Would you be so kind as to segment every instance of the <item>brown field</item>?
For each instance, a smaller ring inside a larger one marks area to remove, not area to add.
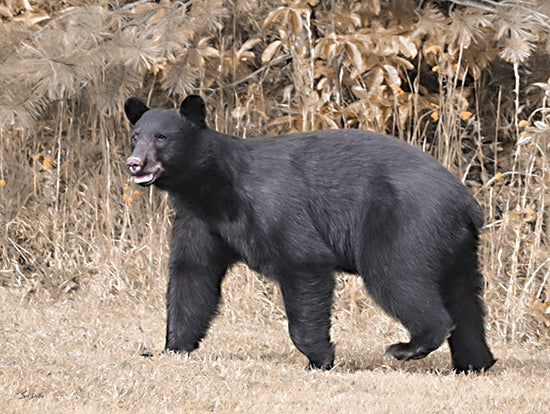
[[[384,345],[406,337],[404,330],[374,307],[363,292],[359,280],[353,276],[340,276],[333,317],[333,337],[337,344],[336,368],[329,372],[306,370],[306,358],[293,347],[289,338],[278,292],[272,284],[237,266],[224,283],[224,302],[219,316],[201,347],[189,356],[160,354],[163,344],[165,310],[161,285],[146,297],[112,296],[107,298],[93,293],[77,295],[60,300],[22,297],[19,292],[0,288],[0,301],[3,305],[0,321],[2,354],[0,358],[0,412],[246,412],[251,413],[300,412],[431,412],[543,413],[550,411],[550,344],[541,342],[504,343],[491,331],[488,337],[498,361],[489,372],[482,375],[455,375],[450,370],[450,356],[446,345],[422,361],[402,363],[383,356]],[[142,356],[147,351],[152,357]]]

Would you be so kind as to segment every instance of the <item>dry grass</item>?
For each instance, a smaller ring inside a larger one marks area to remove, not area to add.
[[[446,412],[542,413],[550,410],[550,346],[529,342],[512,346],[504,344],[492,331],[488,338],[499,360],[490,372],[484,375],[455,375],[450,372],[450,357],[446,346],[421,361],[402,363],[383,356],[384,345],[405,335],[400,328],[371,305],[366,296],[350,297],[360,283],[352,276],[343,276],[339,283],[349,285],[338,291],[335,307],[333,335],[337,343],[337,366],[330,373],[306,370],[306,359],[291,344],[277,294],[273,292],[273,287],[242,268],[237,268],[226,280],[224,287],[226,294],[221,312],[202,346],[188,357],[160,354],[164,332],[164,304],[160,287],[148,297],[138,300],[122,295],[106,299],[93,294],[81,294],[58,301],[45,298],[24,299],[17,291],[1,288],[0,345],[2,352],[0,359],[0,412],[246,412],[250,413],[305,412]],[[350,310],[350,301],[363,305]],[[154,355],[148,358],[141,356],[144,351]]]

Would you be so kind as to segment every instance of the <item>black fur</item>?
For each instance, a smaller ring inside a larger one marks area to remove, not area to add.
[[[421,359],[449,339],[454,369],[461,371],[488,369],[495,361],[486,343],[483,323],[484,309],[481,297],[482,281],[477,262],[478,233],[483,220],[480,208],[466,188],[449,172],[423,152],[395,138],[360,130],[328,130],[269,138],[243,140],[214,131],[206,126],[204,101],[193,94],[183,102],[179,110],[149,109],[133,96],[125,104],[126,115],[135,127],[132,136],[132,153],[127,166],[141,185],[154,184],[168,191],[176,213],[170,252],[166,349],[190,352],[198,346],[216,313],[221,293],[220,286],[227,268],[236,261],[242,261],[280,284],[289,323],[290,336],[297,348],[307,356],[312,367],[328,369],[333,365],[334,349],[329,334],[334,272],[339,269],[360,274],[373,298],[389,314],[401,321],[411,334],[410,342],[391,345],[386,352],[401,360]]]

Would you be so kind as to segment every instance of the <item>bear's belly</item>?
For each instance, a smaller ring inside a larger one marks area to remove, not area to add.
[[[295,223],[284,222],[268,227],[258,226],[250,222],[245,224],[232,223],[220,232],[223,239],[238,255],[240,260],[256,271],[268,277],[276,279],[289,273],[293,273],[302,268],[310,271],[317,268],[320,272],[332,271],[338,268],[351,268],[347,260],[338,259],[338,255],[335,251],[314,228]]]

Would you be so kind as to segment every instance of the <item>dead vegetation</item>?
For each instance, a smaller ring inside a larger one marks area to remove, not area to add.
[[[494,413],[510,412],[546,413],[550,407],[550,360],[548,348],[535,343],[505,344],[492,331],[490,338],[492,348],[500,361],[485,375],[452,375],[448,346],[444,346],[423,360],[403,363],[383,355],[384,346],[405,336],[398,326],[370,304],[366,295],[346,296],[360,291],[357,279],[348,280],[349,286],[337,296],[332,335],[337,342],[336,367],[330,372],[306,370],[306,358],[291,345],[278,295],[266,296],[266,282],[238,268],[224,286],[226,294],[221,312],[201,347],[189,356],[161,355],[165,311],[160,291],[141,299],[112,296],[102,299],[86,291],[62,300],[54,300],[36,295],[29,301],[21,301],[13,289],[0,289],[0,303],[10,311],[0,313],[1,345],[0,407],[2,412],[25,413],[103,412],[252,413],[362,413],[414,412],[437,413],[461,412]]]
[[[31,310],[36,301],[67,303],[87,295],[104,304],[122,297],[133,310],[163,295],[171,213],[165,195],[153,189],[134,188],[129,182],[123,163],[128,153],[127,128],[120,109],[126,96],[137,93],[155,106],[174,106],[189,92],[201,93],[208,102],[210,126],[226,132],[248,136],[327,128],[367,128],[390,133],[421,147],[457,174],[472,190],[487,212],[482,243],[482,264],[486,282],[489,336],[495,343],[548,343],[550,336],[550,254],[549,205],[550,94],[548,42],[550,5],[543,1],[393,1],[249,0],[159,1],[62,1],[4,0],[0,2],[0,281],[8,314],[20,307]],[[374,311],[361,286],[352,276],[342,276],[334,311],[351,324]],[[238,286],[256,296],[224,311],[237,314],[263,306],[279,318],[274,286],[250,275]],[[163,336],[160,316],[146,336],[156,346]],[[290,345],[285,341],[284,351],[263,351],[261,358],[275,352],[278,367]],[[206,364],[213,369],[226,358],[242,358],[228,353]],[[379,366],[362,360],[361,369]],[[303,373],[307,380],[324,374]],[[17,322],[3,319],[3,328]],[[24,392],[25,385],[7,387]],[[196,376],[206,375],[197,364]],[[225,284],[232,290],[232,277]],[[200,359],[214,352],[213,346]],[[77,346],[69,340],[62,346]]]

